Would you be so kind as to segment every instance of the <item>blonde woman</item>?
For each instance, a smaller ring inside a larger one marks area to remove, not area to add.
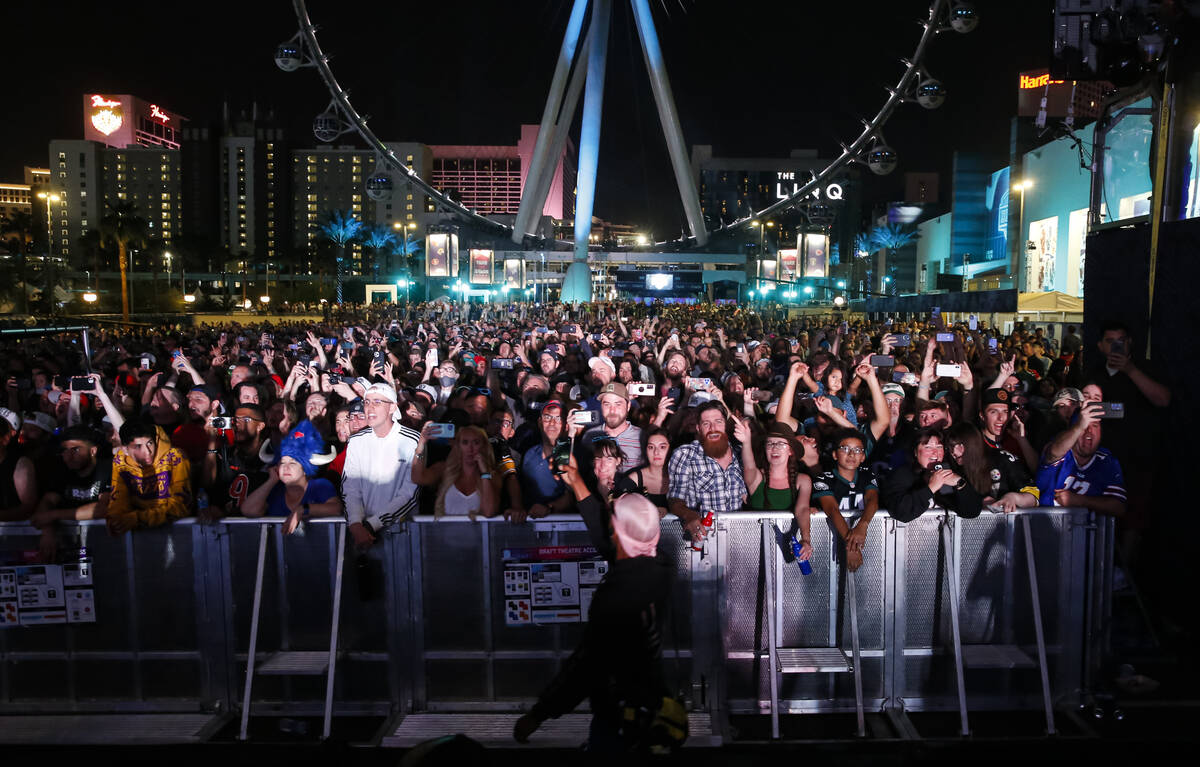
[[[435,518],[467,515],[473,520],[479,515],[490,517],[497,515],[499,503],[499,483],[492,448],[483,429],[473,426],[465,426],[458,429],[447,459],[427,467],[424,460],[425,448],[434,424],[429,423],[422,430],[412,471],[412,480],[422,486],[438,485],[435,507]]]

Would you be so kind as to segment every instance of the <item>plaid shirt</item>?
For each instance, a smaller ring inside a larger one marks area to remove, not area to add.
[[[727,469],[722,469],[719,463],[705,454],[699,440],[676,449],[669,463],[669,488],[668,497],[681,499],[688,507],[696,510],[702,515],[710,511],[721,513],[740,510],[745,501],[747,493],[741,461],[736,450],[732,450],[732,461]]]

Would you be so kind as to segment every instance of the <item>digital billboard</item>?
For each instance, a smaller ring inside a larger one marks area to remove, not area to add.
[[[984,201],[987,218],[987,228],[985,233],[983,261],[1008,260],[1008,249],[1007,236],[1009,221],[1010,193],[1011,187],[1010,169],[1007,167],[991,174]]]
[[[458,276],[458,238],[456,234],[436,233],[427,234],[426,249],[426,276],[431,277],[453,278]]]
[[[136,145],[149,146],[161,146],[178,150],[181,134],[181,125],[185,118],[157,104],[140,99],[128,94],[111,94],[89,93],[84,95],[84,139],[119,148]]]
[[[646,275],[645,285],[647,290],[662,291],[668,291],[673,289],[674,279],[673,275],[662,273],[652,273]]]
[[[493,272],[494,251],[487,249],[471,249],[469,252],[470,266],[469,281],[473,284],[491,284]]]

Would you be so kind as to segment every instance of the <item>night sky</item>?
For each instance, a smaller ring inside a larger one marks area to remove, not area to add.
[[[48,140],[82,137],[82,93],[95,90],[139,95],[198,121],[217,118],[225,99],[238,109],[256,100],[261,108],[273,107],[303,144],[313,145],[311,121],[330,99],[314,70],[283,74],[272,62],[273,49],[297,29],[291,3],[284,0],[209,0],[198,2],[47,3],[21,0],[4,3],[7,99],[0,127],[0,181],[20,181],[22,165],[45,166]],[[912,54],[928,7],[922,0],[876,0],[872,2],[651,0],[687,144],[713,144],[717,156],[785,156],[791,148],[815,148],[828,157],[858,134],[860,118],[874,114],[903,70],[899,60]],[[312,0],[307,4],[335,74],[381,139],[435,144],[516,143],[519,123],[538,123],[570,5],[566,0],[391,2]],[[948,86],[949,98],[939,111],[903,106],[884,130],[902,162],[892,177],[868,180],[867,197],[873,201],[899,198],[904,171],[941,171],[943,204],[948,202],[952,149],[988,152],[998,168],[1006,162],[1010,119],[1015,112],[1017,72],[1048,64],[1053,14],[1052,0],[976,0],[982,23],[972,34],[943,33],[925,58],[929,72]],[[627,2],[614,1],[596,214],[607,219],[653,227],[659,237],[676,237],[684,221]],[[349,134],[338,143],[360,143]]]

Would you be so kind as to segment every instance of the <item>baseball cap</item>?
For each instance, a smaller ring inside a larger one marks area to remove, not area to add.
[[[1052,405],[1057,405],[1061,402],[1068,401],[1072,401],[1078,404],[1083,402],[1084,398],[1082,393],[1079,389],[1072,387],[1066,387],[1056,392]]]
[[[48,414],[41,412],[30,413],[25,415],[24,424],[32,424],[48,434],[52,434],[55,430],[56,426],[56,420]]]
[[[627,387],[622,383],[613,381],[602,387],[597,396],[598,399],[606,395],[614,395],[623,399],[628,399]]]
[[[420,393],[424,393],[430,397],[433,402],[436,402],[438,398],[438,392],[432,385],[425,383],[421,383],[416,387],[416,391]]]
[[[12,427],[14,431],[18,431],[21,426],[21,418],[18,414],[11,410],[0,406],[0,418],[8,422]]]
[[[1011,406],[1011,395],[1007,390],[1000,388],[989,388],[983,392],[981,404],[981,407],[985,409],[989,406],[995,404],[1001,404],[1007,406]]]
[[[590,369],[595,370],[597,366],[605,364],[614,376],[616,373],[616,368],[610,357],[593,356],[589,359],[588,364]]]
[[[881,387],[883,395],[893,394],[902,398],[906,396],[905,391],[901,385],[893,382],[890,382],[885,384]]]
[[[366,391],[363,396],[364,400],[369,395],[374,394],[394,404],[398,402],[397,394],[394,388],[385,383],[373,383]]]

